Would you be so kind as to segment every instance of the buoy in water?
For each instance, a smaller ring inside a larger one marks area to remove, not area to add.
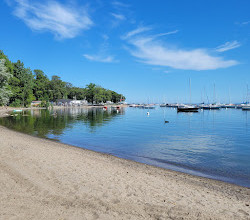
[[[148,113],[147,111],[147,115],[150,115],[149,111]]]

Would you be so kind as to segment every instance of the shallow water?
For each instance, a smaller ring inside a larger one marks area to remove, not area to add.
[[[9,128],[37,136],[54,139],[64,143],[73,145],[101,152],[109,153],[120,157],[179,171],[229,182],[244,186],[250,187],[250,112],[235,109],[205,110],[198,113],[177,113],[176,109],[172,108],[159,108],[147,110],[134,108],[123,108],[118,111],[114,109],[109,109],[105,111],[102,109],[88,109],[82,108],[60,109],[56,110],[57,114],[53,116],[53,111],[43,110],[33,110],[27,111],[15,117],[1,118],[0,123]],[[166,119],[170,123],[163,123]],[[148,110],[150,115],[146,116]]]

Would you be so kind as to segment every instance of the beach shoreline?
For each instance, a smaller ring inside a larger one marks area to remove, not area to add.
[[[1,151],[0,170],[0,191],[1,195],[0,208],[0,219],[14,218],[23,219],[58,219],[62,218],[71,219],[180,219],[250,219],[250,189],[232,184],[156,167],[116,157],[108,154],[100,153],[29,135],[10,130],[0,125],[0,147]],[[3,116],[12,109],[0,109],[0,115]]]

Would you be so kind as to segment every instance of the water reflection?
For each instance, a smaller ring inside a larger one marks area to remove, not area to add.
[[[50,135],[59,136],[63,134],[65,129],[69,129],[73,127],[76,122],[80,122],[85,123],[90,132],[94,132],[99,127],[104,125],[108,123],[114,119],[118,116],[124,114],[124,109],[117,110],[110,108],[106,110],[99,108],[62,108],[64,109],[48,110],[42,110],[37,109],[26,111],[15,116],[11,116],[6,118],[0,118],[0,124],[9,128],[22,132],[36,135],[40,137],[45,138]]]

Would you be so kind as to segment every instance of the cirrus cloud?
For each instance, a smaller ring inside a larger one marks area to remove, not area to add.
[[[157,37],[177,33],[177,31],[168,32],[163,34],[158,34],[151,36],[140,35],[140,33],[147,31],[149,29],[145,28],[141,28],[130,32],[124,37],[130,45],[129,50],[131,55],[139,59],[139,61],[147,64],[159,66],[165,66],[170,67],[175,69],[190,70],[211,70],[230,67],[239,63],[234,60],[226,60],[222,57],[216,56],[211,55],[208,50],[200,48],[188,50],[185,49],[173,48],[173,46],[161,41],[157,40]]]
[[[228,42],[227,42],[217,47],[216,50],[218,52],[223,52],[237,48],[241,46],[241,45],[238,41],[234,40],[236,41]]]
[[[32,2],[28,0],[15,0],[16,4],[15,3],[14,15],[21,19],[28,27],[35,31],[48,31],[54,34],[57,39],[73,38],[80,34],[81,31],[89,29],[93,24],[93,23],[88,14],[86,8],[76,8],[71,5],[67,5],[60,3],[56,1],[36,2]]]

